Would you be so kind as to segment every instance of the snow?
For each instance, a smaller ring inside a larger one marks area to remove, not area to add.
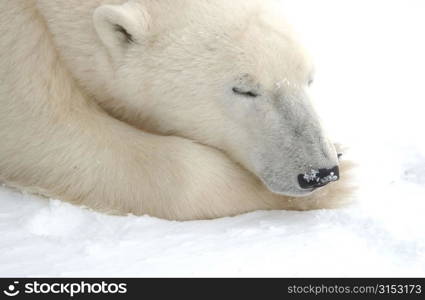
[[[290,18],[315,56],[317,72],[312,91],[316,104],[331,135],[351,149],[342,158],[357,160],[356,181],[360,187],[354,204],[343,209],[306,212],[256,212],[241,216],[216,220],[179,223],[147,217],[120,217],[104,215],[58,201],[41,199],[0,186],[0,276],[315,276],[425,276],[425,152],[424,125],[425,91],[423,87],[425,63],[425,20],[423,16],[425,6],[421,0],[338,1],[334,0],[285,0],[285,14]]]
[[[305,181],[306,180],[309,183],[313,181],[317,181],[317,182],[321,179],[317,177],[320,172],[316,170],[312,170],[308,173],[305,173],[303,177]]]

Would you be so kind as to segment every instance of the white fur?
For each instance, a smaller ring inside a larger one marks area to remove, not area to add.
[[[323,147],[330,157],[336,152],[323,135],[317,119],[306,97],[305,83],[311,71],[311,63],[284,25],[268,11],[269,1],[143,0],[132,1],[116,0],[14,0],[0,2],[0,179],[15,187],[46,196],[61,199],[111,213],[148,214],[163,218],[182,220],[222,217],[262,209],[310,209],[336,206],[347,188],[343,181],[326,188],[309,197],[295,199],[271,193],[258,178],[262,178],[261,169],[284,159],[291,177],[297,171],[292,163],[309,157],[320,167],[329,167],[338,161],[317,156],[316,151],[306,148],[305,143]],[[301,149],[302,156],[281,156],[280,134],[306,116],[311,116],[307,137],[317,133],[321,140],[308,139],[293,144]],[[257,86],[267,96],[256,106],[232,94],[231,88],[238,83],[241,88]],[[281,106],[272,106],[273,99],[293,104],[289,118],[297,121],[281,126]],[[294,183],[285,180],[285,174],[274,171],[284,185],[277,187],[289,193]],[[130,45],[115,25],[121,25],[134,40]],[[252,118],[259,126],[254,128],[247,118]],[[252,81],[245,78],[240,74],[250,74]],[[253,111],[261,111],[262,119]],[[282,84],[288,88],[282,93]]]

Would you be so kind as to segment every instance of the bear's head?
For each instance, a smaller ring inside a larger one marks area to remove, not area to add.
[[[97,8],[94,14],[94,24],[105,55],[111,65],[113,93],[113,99],[101,103],[112,115],[145,130],[165,135],[178,135],[220,149],[260,178],[272,192],[290,196],[306,196],[317,188],[338,179],[338,158],[334,146],[326,137],[310,99],[308,90],[313,78],[313,68],[310,60],[285,23],[273,11],[272,1],[262,0],[172,0],[138,0],[119,5],[105,5]]]

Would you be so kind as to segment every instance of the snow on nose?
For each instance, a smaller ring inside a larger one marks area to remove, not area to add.
[[[322,187],[332,182],[338,181],[340,177],[339,172],[339,167],[337,166],[331,169],[312,169],[308,172],[298,176],[298,181],[301,188],[306,189],[317,188]]]

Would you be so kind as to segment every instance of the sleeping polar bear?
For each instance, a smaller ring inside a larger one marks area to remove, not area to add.
[[[312,64],[286,24],[273,13],[272,1],[256,0],[129,0],[15,0],[0,2],[0,179],[7,184],[29,192],[60,199],[109,213],[147,215],[176,220],[203,219],[234,215],[255,210],[285,209],[304,210],[336,206],[349,189],[345,179],[338,182],[340,169],[337,152],[324,133],[308,95],[308,86],[312,79]]]

